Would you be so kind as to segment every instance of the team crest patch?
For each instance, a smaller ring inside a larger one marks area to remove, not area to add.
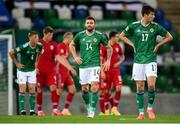
[[[97,42],[97,39],[95,38],[94,37],[93,42]]]
[[[50,48],[52,51],[54,48],[54,46],[51,45]]]
[[[151,27],[150,32],[154,32],[154,29],[152,28]]]

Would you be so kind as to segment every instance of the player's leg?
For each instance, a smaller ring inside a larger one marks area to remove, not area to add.
[[[90,73],[88,68],[84,69],[85,68],[80,68],[79,71],[80,72],[79,75],[81,87],[82,93],[82,97],[86,105],[86,107],[89,115],[90,103],[90,98],[89,87],[89,83],[88,83],[90,79],[89,80],[90,76],[89,77]]]
[[[147,110],[149,117],[149,119],[155,119],[155,115],[153,109],[153,105],[155,97],[155,86],[157,74],[157,64],[155,63],[150,63],[146,65],[146,72],[148,87],[148,103]]]
[[[90,116],[89,117],[93,118],[95,113],[96,107],[98,100],[98,93],[99,85],[99,81],[100,67],[93,67],[92,69],[91,67],[90,73],[91,79],[90,77],[91,85],[91,97],[92,95],[91,101],[91,105]]]
[[[103,89],[99,89],[99,103],[100,111],[99,115],[104,115],[105,110],[104,105],[104,90]]]
[[[121,90],[122,82],[122,78],[121,78],[119,70],[118,71],[114,71],[113,73],[114,77],[113,75],[113,82],[112,80],[114,87],[115,85],[115,92],[113,102],[113,106],[111,110],[111,114],[114,115],[118,116],[121,115],[117,108],[118,107],[121,96]]]
[[[100,111],[99,115],[104,115],[105,110],[104,101],[105,87],[104,83],[105,83],[103,79],[101,78],[100,77],[99,90],[99,103]]]
[[[144,64],[140,64],[134,63],[133,66],[133,76],[132,74],[134,81],[135,79],[137,91],[136,94],[136,99],[138,107],[139,113],[139,117],[138,115],[137,119],[144,119],[144,84],[146,79],[145,74],[145,69]]]
[[[26,85],[26,76],[25,72],[18,71],[17,74],[18,81],[19,87],[19,94],[18,98],[20,107],[20,111],[21,115],[26,115],[25,103],[25,99]]]
[[[111,90],[110,92],[111,87],[110,74],[109,72],[106,72],[106,82],[105,93],[104,97],[105,111],[105,115],[110,115],[110,105],[109,107],[110,101],[109,102],[110,97],[110,94]]]
[[[50,73],[46,73],[47,79],[47,84],[50,88],[51,96],[51,98],[53,109],[52,115],[55,116],[61,116],[62,114],[58,109],[59,100],[59,96],[57,92],[58,86],[57,81],[56,72],[52,72]]]
[[[46,80],[46,75],[42,72],[38,72],[40,73],[36,74],[37,82],[37,87],[36,100],[38,112],[38,114],[37,112],[38,116],[45,116],[45,114],[42,110],[42,102],[43,90]]]
[[[69,112],[69,108],[71,104],[74,97],[75,92],[76,90],[72,77],[69,75],[66,79],[65,83],[66,82],[67,83],[68,93],[66,97],[66,102],[65,100],[64,108],[62,112],[63,115],[72,115],[70,111]]]
[[[36,115],[34,108],[35,110],[35,102],[36,104],[35,100],[36,102],[35,97],[35,93],[36,79],[36,72],[34,71],[30,72],[28,72],[28,82],[29,96],[30,111],[30,115]]]

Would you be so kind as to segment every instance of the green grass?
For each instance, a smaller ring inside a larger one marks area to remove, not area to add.
[[[180,115],[157,115],[155,120],[149,120],[147,116],[144,120],[138,120],[134,119],[137,117],[134,115],[123,115],[119,117],[115,116],[95,116],[95,118],[91,119],[92,118],[88,118],[84,115],[76,115],[74,116],[63,116],[59,117],[49,116],[42,117],[34,116],[0,116],[0,123],[180,123]]]

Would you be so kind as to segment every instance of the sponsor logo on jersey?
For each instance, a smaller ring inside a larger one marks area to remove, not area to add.
[[[52,46],[51,44],[50,49],[53,50],[54,48],[53,44]]]
[[[152,28],[151,27],[150,32],[154,32],[154,29]]]

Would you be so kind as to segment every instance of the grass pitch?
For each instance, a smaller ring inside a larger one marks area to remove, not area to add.
[[[123,115],[118,117],[116,116],[95,116],[95,118],[91,119],[92,118],[88,118],[84,115],[74,115],[72,116],[59,116],[61,117],[49,116],[40,117],[36,116],[0,116],[0,123],[180,123],[180,115],[157,115],[155,120],[149,120],[147,116],[144,120],[136,120],[136,115]]]

